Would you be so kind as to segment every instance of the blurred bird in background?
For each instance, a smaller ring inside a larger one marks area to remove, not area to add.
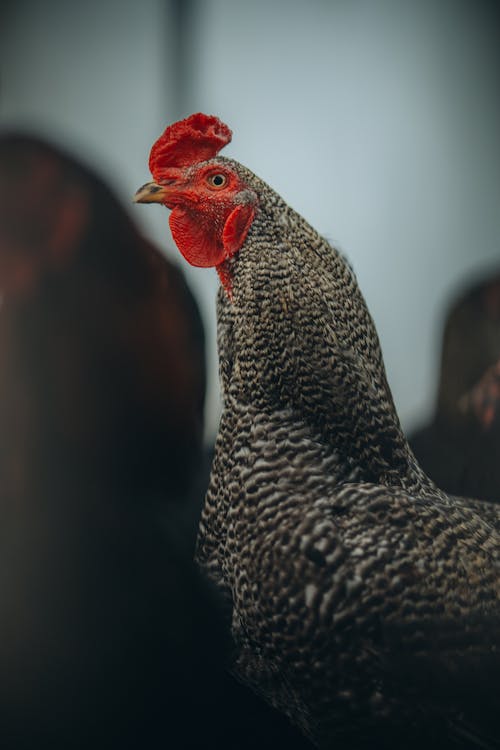
[[[432,479],[449,493],[498,502],[500,498],[500,303],[500,275],[498,271],[487,275],[454,298],[447,313],[442,342],[441,361],[436,408],[432,420],[411,434],[409,440],[416,457]]]
[[[205,386],[204,335],[198,309],[180,271],[161,256],[137,231],[103,182],[73,160],[37,140],[5,135],[0,142],[0,271],[2,302],[0,325],[0,353],[1,479],[3,496],[28,491],[31,484],[73,481],[76,473],[88,487],[99,484],[132,496],[139,489],[144,499],[174,499],[185,494],[200,454]],[[20,457],[29,458],[30,474],[20,471]]]
[[[192,680],[211,673],[223,651],[213,604],[193,571],[181,528],[162,524],[163,512],[186,501],[201,449],[204,390],[204,334],[197,308],[180,272],[141,237],[105,184],[73,158],[37,139],[12,134],[0,138],[0,512],[2,516],[0,615],[0,706],[3,747],[44,743],[77,746],[92,742],[135,742],[157,732],[167,703],[180,718],[192,692]]]

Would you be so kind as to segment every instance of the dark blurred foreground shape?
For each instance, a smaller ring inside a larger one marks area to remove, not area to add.
[[[225,673],[227,650],[224,624],[217,597],[201,579],[191,560],[194,530],[178,519],[194,517],[200,501],[193,493],[200,468],[205,384],[203,324],[181,273],[142,238],[108,189],[93,174],[57,149],[30,137],[1,135],[0,139],[0,748],[84,748],[298,748],[310,746],[284,720]],[[185,513],[190,502],[196,511]]]
[[[198,310],[180,272],[142,238],[108,189],[93,175],[71,159],[32,139],[5,136],[0,142],[0,271],[2,302],[0,325],[0,456],[3,494],[29,490],[28,483],[49,485],[77,475],[87,484],[109,485],[131,495],[138,490],[151,499],[184,494],[201,447],[205,377],[203,329]],[[30,461],[30,476],[20,473],[17,457],[23,455]]]
[[[420,464],[439,487],[452,494],[500,502],[500,272],[496,271],[469,288],[453,301],[447,315],[443,337],[437,403],[434,416],[430,423],[409,436],[410,444]]]

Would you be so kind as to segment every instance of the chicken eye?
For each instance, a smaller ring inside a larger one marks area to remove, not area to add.
[[[209,186],[216,188],[221,188],[225,186],[227,182],[227,179],[225,175],[220,173],[209,175],[208,180]]]

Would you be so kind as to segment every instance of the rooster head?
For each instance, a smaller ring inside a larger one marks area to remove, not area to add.
[[[134,201],[141,203],[160,203],[171,209],[170,226],[174,240],[182,254],[191,265],[202,267],[216,267],[225,285],[224,265],[243,245],[256,211],[257,196],[245,183],[229,160],[216,158],[218,153],[231,139],[231,130],[217,118],[199,112],[168,127],[152,147],[149,164],[154,181],[145,184],[135,193]]]

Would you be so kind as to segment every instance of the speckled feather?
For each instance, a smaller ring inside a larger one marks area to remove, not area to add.
[[[232,279],[232,301],[221,288],[218,299],[218,341],[224,405],[210,485],[200,525],[197,561],[226,593],[232,614],[235,673],[290,717],[320,747],[416,747],[423,743],[445,747],[494,747],[500,724],[500,701],[496,688],[500,677],[499,540],[500,506],[445,496],[420,470],[403,436],[386,378],[377,335],[352,271],[344,259],[271,189],[241,164],[219,157],[212,162],[229,165],[259,197],[258,210],[244,245],[223,270]]]

